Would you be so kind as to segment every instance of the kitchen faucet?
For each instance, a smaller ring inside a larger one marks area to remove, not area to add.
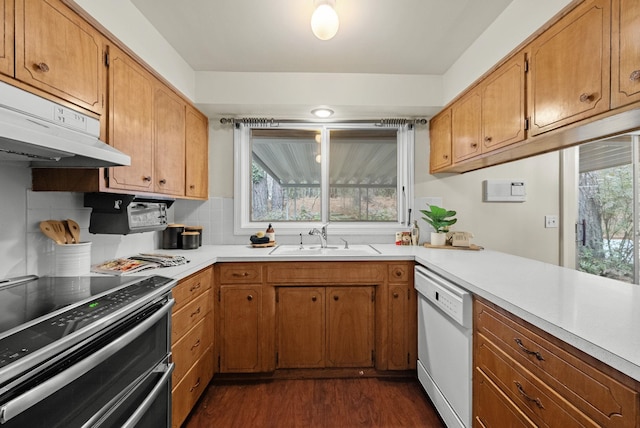
[[[315,235],[320,237],[320,241],[321,248],[326,248],[327,246],[327,229],[328,223],[327,223],[322,226],[320,230],[316,229],[318,228],[313,228],[313,229],[309,231],[309,235]]]

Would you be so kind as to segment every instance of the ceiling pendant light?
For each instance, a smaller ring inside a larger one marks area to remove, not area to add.
[[[335,0],[314,0],[314,5],[316,8],[311,18],[311,27],[314,34],[319,40],[329,40],[335,36],[339,27],[339,21],[338,16],[334,8],[335,4]]]

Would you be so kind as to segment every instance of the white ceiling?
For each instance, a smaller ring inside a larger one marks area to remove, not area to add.
[[[443,74],[451,65],[513,0],[336,0],[335,8],[340,18],[340,27],[337,35],[330,41],[321,41],[315,38],[310,29],[310,18],[313,11],[313,0],[132,0],[133,3],[195,71],[355,73],[398,74]]]

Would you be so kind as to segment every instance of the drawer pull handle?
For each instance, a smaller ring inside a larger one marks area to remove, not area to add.
[[[529,355],[533,355],[540,361],[544,361],[544,359],[540,353],[541,352],[532,351],[528,349],[524,346],[522,342],[519,338],[514,338],[515,341],[522,351]]]
[[[158,181],[160,182],[159,183],[162,185],[166,184],[167,180],[166,179],[162,179]]]
[[[199,306],[196,311],[192,312],[190,316],[191,317],[198,315],[201,311],[201,309]]]
[[[636,81],[640,80],[640,70],[634,70],[630,75],[630,80],[632,81]]]
[[[190,292],[192,292],[200,288],[201,287],[201,283],[198,283],[196,284],[190,288]]]
[[[144,176],[143,179],[143,181],[148,182],[152,181],[151,180],[151,176]]]
[[[244,272],[240,273],[234,272],[232,275],[232,276],[237,277],[245,277],[249,275],[248,272]]]
[[[191,347],[191,351],[192,350],[200,346],[200,339],[198,339],[195,344]]]
[[[535,403],[538,408],[543,409],[544,409],[544,407],[541,402],[539,398],[534,398],[528,395],[524,390],[522,386],[519,382],[515,381],[514,381],[519,393],[528,401]]]
[[[190,392],[192,392],[197,388],[200,386],[200,377],[198,377],[195,384],[190,388]]]

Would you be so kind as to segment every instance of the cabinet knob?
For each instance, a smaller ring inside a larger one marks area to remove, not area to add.
[[[339,300],[339,296],[335,295],[333,297],[334,301],[338,301]]]
[[[640,80],[640,70],[634,70],[630,75],[629,79],[632,81],[636,81]]]
[[[393,298],[396,299],[399,297],[399,294],[396,292],[393,293]]]
[[[46,63],[43,62],[35,64],[35,68],[36,67],[38,71],[45,72],[45,73],[49,71],[49,67]]]
[[[444,156],[443,154],[443,159],[447,160],[449,157],[449,156],[445,154]]]
[[[143,179],[143,181],[148,182],[152,181],[151,180],[151,176],[144,176]]]
[[[159,183],[162,185],[166,184],[167,180],[166,179],[162,179],[158,181],[160,182]]]
[[[592,99],[592,95],[586,93],[582,93],[579,98],[580,102],[590,102]]]
[[[318,301],[317,300],[317,297],[316,296],[312,296],[311,300],[314,302]]]
[[[195,189],[195,185],[192,184],[188,187],[191,189]]]
[[[253,300],[253,296],[252,295],[248,295],[247,298],[248,301],[252,301]]]
[[[488,136],[487,135],[484,139],[485,142],[490,142],[492,141],[492,137]]]
[[[473,143],[470,145],[472,148],[475,148],[479,145],[477,143]]]

